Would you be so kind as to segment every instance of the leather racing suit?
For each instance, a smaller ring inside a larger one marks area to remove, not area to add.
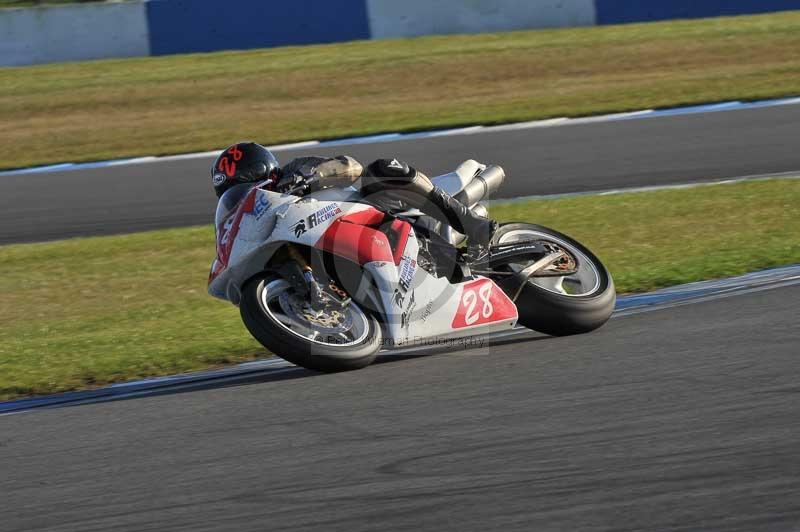
[[[283,167],[278,188],[287,187],[305,179],[311,183],[309,191],[321,190],[325,188],[355,186],[367,200],[389,211],[400,211],[413,207],[468,236],[470,246],[488,244],[496,228],[496,222],[476,214],[468,207],[431,182],[427,176],[399,159],[378,159],[365,167],[352,157],[342,155],[333,158],[317,157],[301,157],[293,160]]]

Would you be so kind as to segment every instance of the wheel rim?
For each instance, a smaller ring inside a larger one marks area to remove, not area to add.
[[[547,233],[530,229],[514,229],[500,236],[497,243],[502,244],[534,240],[554,243],[575,258],[577,263],[577,271],[573,274],[562,276],[540,277],[530,277],[528,282],[547,291],[564,296],[573,297],[584,297],[592,295],[601,289],[601,278],[598,267],[592,259],[574,245],[563,239]],[[508,265],[513,271],[517,272],[525,268],[530,263],[512,263]]]
[[[287,281],[279,279],[267,282],[260,290],[259,297],[262,311],[284,330],[309,342],[330,347],[346,347],[361,344],[368,337],[370,330],[369,320],[364,312],[352,301],[343,309],[317,313],[313,309],[305,308],[298,303],[300,299]]]

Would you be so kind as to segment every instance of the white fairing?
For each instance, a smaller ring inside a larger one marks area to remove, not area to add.
[[[460,283],[451,283],[447,278],[434,276],[419,265],[419,242],[408,222],[397,222],[405,231],[407,239],[391,248],[389,241],[369,220],[383,215],[372,207],[358,202],[360,197],[355,189],[328,189],[303,198],[252,188],[231,213],[217,221],[217,254],[209,278],[209,294],[238,304],[243,283],[263,271],[272,254],[287,243],[327,250],[337,255],[348,256],[337,251],[338,240],[332,250],[324,246],[343,227],[356,231],[366,229],[369,242],[340,242],[352,252],[348,260],[360,263],[362,275],[358,296],[368,298],[378,310],[384,329],[384,336],[393,346],[435,338],[452,338],[513,328],[518,316],[513,302],[490,280],[479,276]],[[466,161],[454,172],[433,179],[453,195],[462,189],[484,166],[474,161]]]
[[[330,224],[340,216],[371,208],[366,205],[348,202],[321,201],[311,198],[306,199],[255,188],[241,202],[246,204],[253,194],[252,205],[243,205],[217,226],[217,258],[214,262],[209,281],[209,294],[238,304],[240,288],[245,281],[262,270],[274,251],[288,241],[313,247]],[[294,224],[324,210],[325,221],[313,227],[307,227],[301,235]],[[226,261],[225,249],[229,249]]]
[[[392,339],[395,345],[420,342],[428,338],[447,338],[514,328],[517,317],[517,311],[513,304],[491,280],[479,277],[482,281],[471,281],[452,285],[446,278],[433,276],[418,265],[419,244],[412,230],[399,264],[375,262],[367,264],[365,268],[377,282],[386,316],[386,336]],[[493,309],[493,315],[481,316],[482,308],[469,310],[469,302],[463,302],[466,293],[474,292],[468,287],[476,282],[491,285],[494,291],[490,296],[492,304],[501,307],[504,303],[508,307]],[[455,324],[460,310],[464,310],[464,324]]]

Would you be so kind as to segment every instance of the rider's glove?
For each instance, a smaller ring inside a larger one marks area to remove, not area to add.
[[[303,183],[305,178],[302,174],[298,173],[292,173],[283,175],[278,182],[275,188],[281,192],[286,192],[294,188]]]
[[[282,177],[276,188],[279,191],[283,193],[298,194],[303,194],[317,190],[319,187],[319,176],[315,175],[306,176],[301,174],[297,173]]]

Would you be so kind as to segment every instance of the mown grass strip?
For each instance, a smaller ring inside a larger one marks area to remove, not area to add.
[[[0,247],[0,399],[76,389],[123,380],[188,371],[265,356],[265,351],[248,336],[234,307],[205,295],[205,282],[214,251],[212,227],[198,227],[126,235]],[[547,200],[492,206],[492,215],[502,220],[533,221],[559,229],[584,242],[608,264],[620,292],[634,292],[800,262],[800,181],[774,180],[652,192]]]
[[[767,15],[604,27],[421,38],[247,51],[118,60],[0,69],[0,123],[3,133],[0,169],[66,161],[80,161],[218,149],[244,137],[274,143],[475,124],[487,124],[562,116],[573,116],[736,99],[757,99],[800,94],[800,11]]]

